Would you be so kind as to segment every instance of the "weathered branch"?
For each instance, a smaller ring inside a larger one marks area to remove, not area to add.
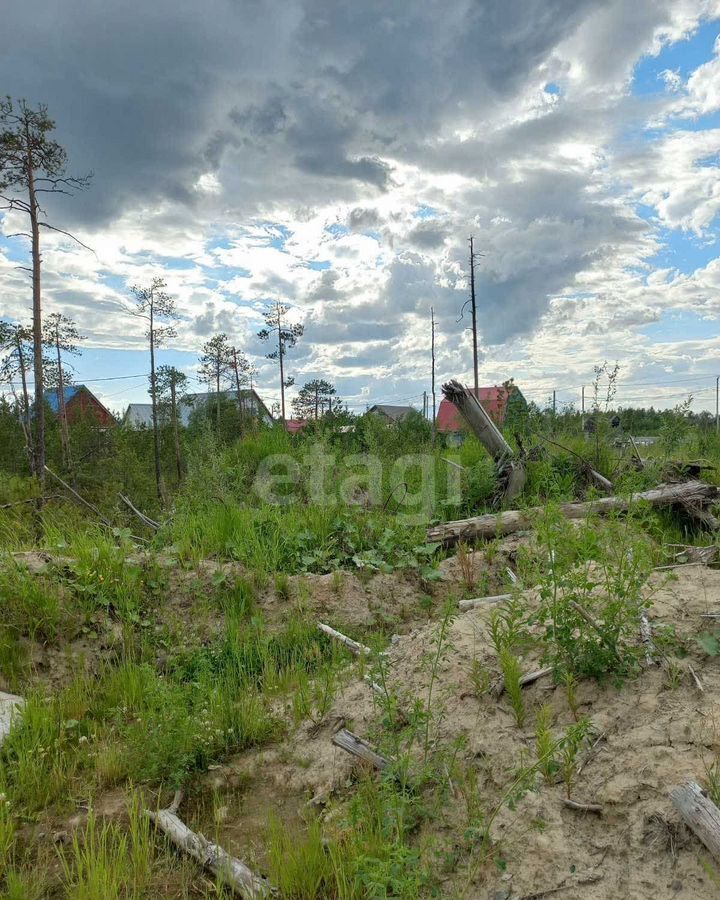
[[[129,498],[118,492],[118,496],[145,525],[155,530],[160,529],[160,524],[154,520],[151,519],[135,507],[129,499]]]
[[[342,729],[332,736],[332,743],[354,756],[382,771],[390,765],[389,760],[379,754],[364,740],[346,729]]]
[[[89,509],[108,527],[112,527],[111,523],[93,504],[86,500],[71,486],[55,473],[46,465],[44,465],[44,471],[57,481],[67,490],[68,490],[79,503]]]
[[[657,507],[692,504],[695,509],[717,498],[718,487],[698,481],[691,481],[677,484],[663,484],[651,490],[636,493],[628,497],[605,497],[586,502],[577,502],[562,504],[559,510],[569,519],[582,519],[592,515],[605,515],[615,512],[625,512],[635,504],[644,503]],[[534,519],[542,514],[543,509],[539,507],[526,511],[513,510],[443,523],[427,530],[427,542],[454,543],[461,540],[484,539],[510,534],[520,530],[532,528]]]
[[[704,790],[695,781],[689,781],[684,785],[675,789],[670,796],[673,805],[680,815],[685,823],[694,833],[716,859],[720,862],[720,810],[712,801]]]
[[[362,654],[371,654],[372,652],[370,648],[359,643],[323,623],[318,623],[318,629],[332,638],[345,645],[354,655],[358,656]]]
[[[224,884],[245,900],[259,900],[274,895],[274,891],[267,881],[254,873],[240,860],[230,855],[223,848],[207,839],[204,835],[192,831],[176,814],[177,805],[155,812],[147,809],[147,815],[159,829],[163,831],[178,848],[189,855],[214,874]]]

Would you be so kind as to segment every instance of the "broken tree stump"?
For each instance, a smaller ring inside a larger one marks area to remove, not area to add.
[[[516,455],[489,415],[471,391],[454,378],[442,386],[442,395],[454,405],[469,427],[486,449],[495,462],[499,478],[504,486],[503,501],[512,500],[522,492],[526,478],[525,464]]]
[[[382,771],[386,769],[389,765],[389,760],[376,752],[369,743],[346,729],[342,729],[332,736],[332,743],[354,756]]]
[[[146,810],[147,815],[159,829],[163,831],[178,848],[193,858],[210,871],[235,893],[245,900],[262,900],[276,893],[267,881],[250,870],[243,862],[227,853],[222,847],[210,841],[201,834],[193,831],[178,817],[177,810],[183,794],[178,791],[170,807],[156,811]]]
[[[690,504],[696,511],[717,498],[719,492],[716,486],[698,481],[674,484],[662,484],[650,490],[635,493],[628,497],[604,497],[585,502],[574,502],[562,504],[559,509],[567,518],[575,520],[585,518],[591,515],[605,515],[615,512],[626,512],[633,504],[644,503],[657,507]],[[461,540],[488,539],[532,528],[534,519],[542,514],[542,507],[526,511],[512,510],[443,523],[427,529],[427,542],[438,542],[448,545]]]
[[[674,807],[679,813],[685,823],[701,841],[717,861],[720,861],[720,810],[699,785],[692,780],[682,786],[675,789],[671,794],[671,800]]]

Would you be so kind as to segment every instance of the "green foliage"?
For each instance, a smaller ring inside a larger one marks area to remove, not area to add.
[[[720,632],[716,632],[712,634],[708,632],[703,632],[695,639],[698,645],[704,650],[706,654],[712,657],[720,656]]]
[[[594,677],[633,675],[638,672],[642,649],[638,646],[637,634],[640,615],[650,606],[645,590],[646,581],[652,566],[652,555],[647,541],[634,530],[630,522],[610,521],[601,525],[590,521],[576,528],[559,511],[548,506],[537,523],[538,541],[538,575],[541,605],[531,622],[541,626],[545,660],[554,666],[557,678],[566,672]]]
[[[129,806],[129,826],[127,831],[118,823],[107,821],[99,822],[92,809],[81,833],[76,829],[73,833],[69,850],[60,850],[60,857],[65,887],[65,896],[74,900],[96,900],[101,897],[107,900],[144,896],[152,878],[153,846],[149,821],[142,808],[139,798],[134,797]]]
[[[499,661],[505,689],[518,726],[522,729],[526,718],[526,710],[521,683],[522,669],[519,659],[507,646],[502,646],[499,655]]]
[[[304,830],[288,828],[276,815],[270,815],[268,839],[269,880],[278,890],[281,897],[296,900],[313,900],[321,896],[331,895],[331,889],[334,879],[333,861],[325,847],[321,826],[317,821],[313,821]]]

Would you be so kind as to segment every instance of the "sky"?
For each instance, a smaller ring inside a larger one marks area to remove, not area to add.
[[[714,410],[716,377],[720,374],[720,262],[717,254],[720,195],[720,0],[432,0],[416,3],[238,0],[100,4],[79,0],[9,3],[2,20],[9,39],[0,58],[0,94],[47,104],[72,174],[94,173],[89,189],[73,197],[47,198],[48,219],[76,235],[89,250],[58,234],[43,233],[44,308],[73,317],[86,337],[75,374],[113,410],[146,401],[148,357],[142,323],[131,315],[130,287],[163,276],[180,312],[177,339],[158,356],[186,372],[196,390],[201,344],[221,330],[258,365],[257,388],[269,405],[280,397],[277,367],[257,337],[268,302],[283,301],[306,331],[285,362],[297,384],[325,377],[357,413],[378,401],[422,406],[422,392],[430,389],[430,309],[436,317],[437,380],[472,380],[470,318],[460,313],[468,295],[468,236],[475,239],[481,385],[513,378],[530,400],[579,404],[582,385],[590,392],[595,365],[619,363],[618,404],[674,406],[693,394],[693,408]],[[26,238],[11,236],[27,227],[15,214],[0,220],[0,318],[27,322],[31,305]]]

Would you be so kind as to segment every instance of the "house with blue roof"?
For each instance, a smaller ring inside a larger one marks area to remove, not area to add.
[[[67,420],[70,425],[81,419],[86,420],[90,417],[94,418],[98,424],[105,426],[116,424],[116,420],[112,414],[85,385],[66,385],[63,389],[63,397]],[[58,389],[45,389],[44,397],[52,412],[59,415],[60,411],[60,398]]]

